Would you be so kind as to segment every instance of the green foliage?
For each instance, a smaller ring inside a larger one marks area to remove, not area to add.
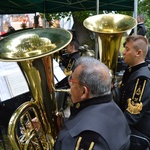
[[[58,20],[62,18],[68,17],[68,21],[69,20],[71,15],[73,15],[74,19],[75,17],[79,23],[82,23],[87,17],[91,16],[96,15],[96,12],[94,11],[73,11],[75,12],[70,13],[72,12],[64,12],[54,13],[50,14],[50,13],[45,14],[45,16],[46,20],[50,22],[54,20]],[[117,13],[124,14],[132,16],[133,13],[131,12],[125,12],[121,11],[119,12],[115,12]],[[99,14],[103,14],[105,12],[101,11],[100,10]],[[42,18],[44,18],[44,14],[41,14]],[[107,13],[109,13],[108,11]]]
[[[82,23],[87,17],[92,16],[96,14],[95,11],[82,11],[78,12],[80,11],[74,11],[76,12],[72,12],[73,16],[77,19],[79,23]]]
[[[46,13],[44,17],[44,14],[41,14],[42,19],[43,18],[46,18],[47,21],[50,22],[54,20],[58,20],[62,18],[68,17],[68,19],[69,21],[71,14],[72,16],[71,12],[57,12],[59,13],[55,13],[49,14],[51,13]]]
[[[147,30],[148,31],[147,36],[150,37],[150,9],[149,0],[138,0],[138,14],[143,14],[145,17],[145,23]],[[96,15],[96,12],[94,11],[74,11],[76,12],[72,12],[73,17],[77,19],[76,20],[80,23],[82,23],[84,20],[85,19],[90,16],[95,15]],[[60,13],[46,14],[45,16],[47,20],[48,21],[50,22],[56,19],[58,19],[68,17],[68,21],[71,15],[71,12],[58,12]],[[131,16],[133,16],[133,12],[131,11],[113,11],[116,13],[123,14]],[[104,12],[102,11],[98,12],[101,14]],[[110,13],[108,10],[106,13]],[[44,19],[44,15],[42,13],[42,15]]]
[[[139,0],[138,7],[138,14],[143,14],[145,17],[145,25],[147,29],[147,37],[150,38],[150,9],[149,0]]]

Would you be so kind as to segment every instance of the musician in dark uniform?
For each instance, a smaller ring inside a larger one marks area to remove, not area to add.
[[[55,150],[128,150],[130,143],[130,130],[126,119],[124,115],[120,109],[112,99],[111,92],[111,80],[108,68],[104,64],[97,60],[92,57],[85,56],[77,59],[75,65],[75,69],[71,76],[70,76],[68,81],[70,85],[71,91],[71,96],[73,104],[71,107],[71,114],[67,121],[64,124],[64,126],[58,135],[57,139],[55,143]]]
[[[142,15],[138,15],[137,18],[137,23],[138,21],[137,27],[137,35],[140,35],[145,36],[147,32],[146,29],[145,25],[144,24],[144,15],[140,14]],[[129,35],[133,35],[134,31],[134,29],[132,29]]]
[[[61,69],[63,65],[64,68],[65,66],[64,72],[66,76],[65,78],[58,82],[55,86],[56,89],[65,89],[70,88],[68,82],[68,76],[73,72],[75,68],[74,65],[76,60],[80,57],[81,57],[79,51],[79,41],[77,39],[73,38],[71,42],[66,46],[66,50],[67,54],[63,54],[66,56],[61,58],[65,58],[63,59],[62,60],[62,64]],[[58,109],[66,109],[64,108],[68,107],[67,101],[66,101],[68,98],[68,96],[70,100],[70,94],[69,94],[66,92],[57,92],[56,97],[58,104]]]
[[[73,39],[66,47],[67,54],[68,54],[66,58],[66,60],[65,58],[62,62],[62,65],[65,67],[64,72],[66,75],[70,75],[74,69],[74,64],[76,60],[80,57],[79,48],[79,41],[77,39]]]
[[[126,117],[132,132],[131,139],[131,146],[130,150],[145,150],[149,147],[150,135],[150,71],[145,60],[148,48],[148,42],[146,38],[140,35],[137,35],[133,36],[128,36],[125,42],[125,50],[123,51],[124,61],[125,63],[129,65],[129,68],[125,70],[125,72],[123,76],[121,87],[121,108],[124,113]]]

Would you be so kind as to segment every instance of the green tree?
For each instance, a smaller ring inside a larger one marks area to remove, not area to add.
[[[138,7],[138,12],[139,14],[143,14],[145,17],[145,23],[147,30],[147,37],[150,38],[150,9],[149,0],[139,0]]]
[[[92,15],[94,15],[97,13],[94,11],[81,11],[79,12],[72,12],[73,17],[74,21],[74,28],[76,32],[76,35],[81,44],[81,45],[86,44],[87,44],[92,48],[94,48],[95,41],[94,38],[94,34],[86,29],[83,25],[83,20]],[[144,14],[145,18],[145,23],[148,33],[147,32],[147,37],[150,37],[150,9],[149,0],[138,0],[138,14]],[[50,22],[54,19],[59,19],[61,18],[68,17],[68,21],[71,14],[71,12],[62,12],[58,13],[48,14],[45,15],[47,20]],[[128,15],[133,16],[133,11],[116,11],[115,13],[125,14]],[[102,11],[98,12],[101,14],[104,12]],[[108,11],[107,13],[109,13]]]
[[[78,12],[74,11],[76,12],[64,12],[49,14],[50,13],[46,14],[45,13],[45,17],[47,21],[51,23],[53,20],[58,19],[58,20],[62,18],[68,17],[68,21],[69,20],[71,15],[73,16],[74,22],[73,29],[75,29],[77,39],[78,39],[81,45],[86,44],[90,45],[91,48],[95,47],[94,46],[94,41],[93,34],[83,26],[83,21],[88,17],[91,15],[95,15],[95,11],[82,11]],[[44,18],[44,14],[41,14],[42,18]]]

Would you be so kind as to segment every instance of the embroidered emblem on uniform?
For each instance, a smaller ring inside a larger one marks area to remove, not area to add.
[[[92,141],[83,141],[85,140],[81,137],[79,137],[77,141],[77,143],[75,149],[76,150],[87,150],[87,147],[83,144],[82,146],[82,142],[90,143],[89,144],[88,150],[93,150],[94,144],[96,144]]]
[[[66,69],[68,70],[66,71],[70,71],[71,70],[74,63],[74,60],[69,60],[68,64]]]
[[[126,110],[132,114],[140,114],[141,109],[142,111],[143,105],[142,103],[141,100],[145,86],[146,82],[146,80],[144,80],[141,82],[140,83],[138,78],[135,86],[134,91],[134,92],[132,96],[132,98],[130,98],[127,100],[128,104],[128,108]]]
[[[75,150],[79,150],[80,145],[82,138],[83,137],[79,137],[76,145]]]
[[[141,85],[136,91],[136,95],[140,95],[141,93]]]
[[[143,105],[140,101],[140,103],[136,103],[132,100],[131,99],[130,97],[128,100],[128,108],[126,110],[132,114],[139,114],[142,109]]]
[[[91,142],[89,149],[90,150],[92,150],[94,146],[95,143],[93,142]]]
[[[80,103],[77,103],[75,107],[75,108],[79,108],[80,107]]]
[[[68,64],[66,68],[64,70],[65,75],[69,75],[72,74],[72,68],[74,64],[75,60],[69,60]]]

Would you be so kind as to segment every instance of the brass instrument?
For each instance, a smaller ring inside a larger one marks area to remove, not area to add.
[[[123,37],[123,35],[126,31],[135,27],[137,23],[136,19],[135,19],[132,17],[127,15],[117,14],[100,14],[98,15],[92,16],[85,19],[83,23],[85,27],[89,30],[97,33],[98,37],[99,53],[99,57],[101,61],[107,65],[111,72],[111,75],[114,76],[116,71],[118,58],[118,54],[122,37]]]
[[[62,49],[69,44],[72,38],[72,34],[68,31],[63,29],[57,28],[42,28],[40,29],[31,29],[15,33],[7,37],[0,41],[0,61],[17,62],[21,69],[25,77],[32,95],[32,100],[28,102],[22,104],[14,113],[11,118],[9,122],[8,131],[8,136],[14,150],[30,149],[51,150],[54,144],[54,140],[58,132],[56,120],[57,106],[55,95],[54,81],[53,68],[52,54]],[[37,118],[38,126],[35,126],[33,120],[33,119]]]

